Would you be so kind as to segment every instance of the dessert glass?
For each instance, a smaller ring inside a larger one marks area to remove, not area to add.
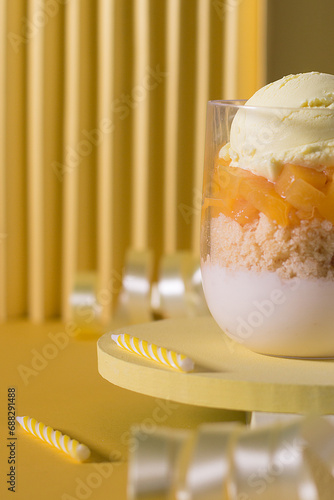
[[[243,113],[248,126],[248,135],[244,137],[245,155],[251,159],[254,151],[265,158],[269,151],[275,151],[280,145],[282,129],[276,126],[280,121],[281,108],[243,106],[244,101],[210,101],[208,105],[201,224],[201,264],[204,293],[209,308],[216,322],[229,337],[256,352],[276,356],[321,358],[334,356],[334,167],[317,165],[308,166],[288,163],[277,166],[279,174],[274,180],[254,173],[245,166],[238,168],[238,157],[232,166],[227,147],[221,148],[230,142],[231,125],[237,112]],[[285,134],[294,134],[296,123],[300,123],[299,140],[306,140],[311,118],[328,120],[329,126],[334,120],[334,109],[295,108],[296,122],[284,130]]]

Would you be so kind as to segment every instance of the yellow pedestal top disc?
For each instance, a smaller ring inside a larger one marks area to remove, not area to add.
[[[334,414],[334,360],[310,360],[278,358],[257,354],[234,342],[227,337],[210,317],[164,320],[122,328],[112,333],[126,333],[155,344],[188,355],[195,363],[195,370],[189,373],[184,373],[169,368],[122,349],[113,342],[110,333],[105,334],[98,340],[98,368],[101,375],[110,382],[118,386],[144,394],[189,404],[210,407],[249,411],[300,413]]]

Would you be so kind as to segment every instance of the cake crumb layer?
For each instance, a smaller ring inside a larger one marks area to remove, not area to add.
[[[334,228],[331,222],[319,219],[303,220],[298,227],[280,227],[261,212],[259,219],[243,227],[237,222],[222,214],[210,221],[210,261],[232,269],[247,269],[259,271],[269,271],[276,272],[282,278],[287,279],[296,277],[303,278],[322,278],[334,281]]]

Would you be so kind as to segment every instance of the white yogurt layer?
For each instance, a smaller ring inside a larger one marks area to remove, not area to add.
[[[205,295],[208,306],[215,320],[225,333],[236,341],[257,352],[270,355],[304,357],[334,357],[334,282],[323,279],[298,279],[283,280],[274,272],[259,272],[248,270],[232,270],[216,264],[211,264],[209,260],[202,263],[202,276]]]

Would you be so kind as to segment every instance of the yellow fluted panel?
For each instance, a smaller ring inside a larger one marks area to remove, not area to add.
[[[79,157],[78,164],[78,225],[77,248],[77,268],[83,270],[96,270],[96,244],[97,240],[96,221],[97,212],[96,201],[97,177],[97,158],[98,142],[95,132],[97,124],[97,9],[97,2],[90,0],[80,0],[80,19],[79,92],[80,97],[79,106],[78,141],[76,148]]]
[[[261,80],[259,69],[264,59],[264,51],[260,48],[264,35],[264,0],[244,0],[240,2],[164,0],[98,0],[45,1],[39,0],[0,1],[2,32],[7,34],[6,65],[2,55],[0,95],[7,105],[0,110],[5,121],[5,144],[0,144],[1,165],[0,170],[0,272],[0,318],[27,315],[36,320],[61,315],[66,319],[70,316],[69,297],[78,271],[97,271],[99,278],[98,291],[106,289],[103,297],[106,319],[110,314],[112,299],[120,290],[125,254],[128,249],[153,249],[156,268],[162,254],[190,248],[198,254],[200,200],[201,193],[206,103],[208,99],[249,96]],[[100,126],[103,119],[109,120],[104,132]]]
[[[238,57],[240,40],[239,25],[239,16],[240,2],[234,2],[233,5],[226,4],[224,9],[220,10],[220,14],[224,20],[225,35],[224,38],[224,75],[223,98],[226,99],[238,99],[238,80],[239,76],[238,71]]]
[[[148,133],[149,149],[148,198],[148,247],[154,251],[155,266],[157,269],[160,256],[165,252],[164,245],[164,215],[165,169],[170,167],[165,164],[164,157],[167,146],[165,142],[165,130],[166,120],[165,115],[167,111],[166,96],[168,82],[171,76],[167,69],[167,55],[166,38],[167,26],[166,11],[168,2],[162,1],[158,2],[150,0],[150,41],[149,45],[150,53],[150,76],[146,82],[146,94],[149,101],[149,129]]]
[[[224,64],[223,65],[224,58],[225,38],[224,40],[225,24],[225,17],[219,9],[215,8],[215,4],[212,4],[210,20],[210,49],[209,58],[210,56],[209,67],[210,72],[209,79],[209,99],[214,100],[223,99]]]
[[[197,35],[196,58],[196,104],[195,135],[195,157],[193,177],[193,188],[194,192],[201,192],[203,175],[204,157],[204,145],[206,118],[206,108],[209,97],[209,83],[210,69],[209,65],[210,59],[210,14],[211,2],[208,0],[198,0],[197,13]],[[199,211],[195,211],[193,216],[192,233],[192,249],[195,254],[199,254],[200,226],[200,215]]]
[[[196,112],[196,55],[197,23],[196,2],[185,2],[181,1],[181,31],[180,64],[180,89],[178,140],[179,140],[178,157],[177,197],[178,207],[177,236],[178,249],[190,249],[192,238],[193,216],[201,208],[196,206],[193,188],[193,176],[195,160],[195,151],[194,144]]]
[[[64,88],[64,36],[65,6],[59,4],[59,8],[50,16],[45,28],[44,85],[44,118],[45,122],[44,135],[44,252],[44,309],[46,318],[56,317],[60,315],[61,305],[61,281],[62,257],[61,253],[62,245],[62,204],[63,200],[62,193],[64,169],[63,148]]]
[[[0,0],[0,68],[2,68],[0,75],[0,321],[4,321],[7,315],[6,308],[7,303],[6,296],[6,251],[7,247],[6,240],[7,235],[6,222],[7,209],[6,204],[6,142],[5,138],[6,130],[6,72],[7,66],[6,61],[7,27],[6,23],[7,19],[7,8],[5,0]]]
[[[113,181],[113,123],[112,106],[114,94],[114,46],[115,24],[115,8],[113,0],[100,0],[98,15],[98,92],[98,130],[101,137],[99,140],[100,146],[98,160],[98,192],[97,196],[98,206],[98,236],[97,240],[98,248],[98,258],[97,262],[98,274],[98,287],[100,291],[103,310],[103,320],[107,321],[110,316],[113,296],[113,291],[110,282],[112,273],[113,253],[113,219],[112,215]]]
[[[149,150],[148,134],[149,130],[149,95],[145,90],[150,61],[149,56],[149,0],[137,0],[134,4],[134,73],[132,93],[133,99],[134,124],[133,133],[134,133],[132,150],[133,154],[132,167],[132,196],[133,200],[132,209],[132,244],[135,249],[142,250],[147,248],[148,238],[148,191],[149,177],[148,172]]]
[[[261,77],[259,68],[262,66],[259,60],[263,39],[260,39],[263,29],[260,24],[264,21],[262,16],[263,2],[256,0],[246,0],[240,2],[239,13],[239,23],[238,30],[240,42],[239,40],[237,58],[238,78],[237,93],[236,98],[243,99],[248,99],[260,86],[264,85],[265,81],[260,81]]]
[[[224,99],[247,99],[260,87],[264,85],[264,75],[266,42],[265,38],[266,24],[266,0],[244,0],[241,2],[234,2],[230,4],[226,4],[224,9],[220,11],[225,20],[224,61]]]
[[[170,0],[167,4],[166,22],[167,26],[166,35],[167,68],[168,75],[166,86],[165,116],[166,120],[165,128],[164,183],[164,249],[165,253],[171,253],[176,251],[177,247],[177,170],[178,166],[177,159],[178,137],[179,101],[179,83],[180,73],[179,69],[180,61],[180,31],[181,25],[180,20],[181,10],[179,0]]]
[[[6,142],[7,146],[6,175],[7,238],[7,273],[6,277],[7,285],[7,309],[8,317],[19,317],[27,314],[27,226],[26,222],[27,204],[27,197],[26,188],[27,184],[26,169],[26,55],[27,47],[33,35],[24,23],[27,18],[27,2],[23,0],[18,0],[14,2],[7,2],[7,61],[6,84]]]
[[[44,292],[44,282],[43,278],[44,268],[43,228],[44,224],[44,192],[43,188],[44,174],[44,116],[43,112],[44,106],[44,32],[45,24],[42,17],[34,35],[29,42],[28,46],[27,91],[27,139],[28,143],[27,154],[28,211],[28,305],[29,317],[34,321],[42,321],[44,314],[43,300]],[[33,22],[40,13],[40,0],[29,0],[27,18]]]
[[[114,72],[114,95],[112,107],[112,113],[114,128],[112,134],[114,141],[114,160],[111,166],[113,178],[112,205],[112,237],[113,255],[112,274],[109,287],[116,296],[120,290],[122,269],[124,265],[124,257],[131,244],[132,184],[132,136],[133,114],[132,99],[133,77],[133,58],[134,36],[133,22],[134,22],[133,4],[132,0],[125,0],[121,2],[115,1],[115,33]]]
[[[69,297],[74,284],[74,278],[77,267],[78,229],[78,180],[79,176],[77,155],[75,153],[79,142],[80,110],[80,69],[79,65],[80,59],[80,0],[72,0],[66,4],[65,23],[65,51],[66,49],[64,112],[65,112],[64,135],[63,139],[64,143],[65,171],[63,177],[63,194],[64,198],[62,207],[63,217],[62,277],[62,312],[64,320],[70,317]]]
[[[258,30],[257,37],[257,64],[258,84],[258,88],[263,87],[267,83],[267,72],[268,60],[267,62],[268,55],[267,38],[268,38],[267,34],[268,26],[267,28],[268,18],[268,0],[258,0],[258,11],[257,26]]]

